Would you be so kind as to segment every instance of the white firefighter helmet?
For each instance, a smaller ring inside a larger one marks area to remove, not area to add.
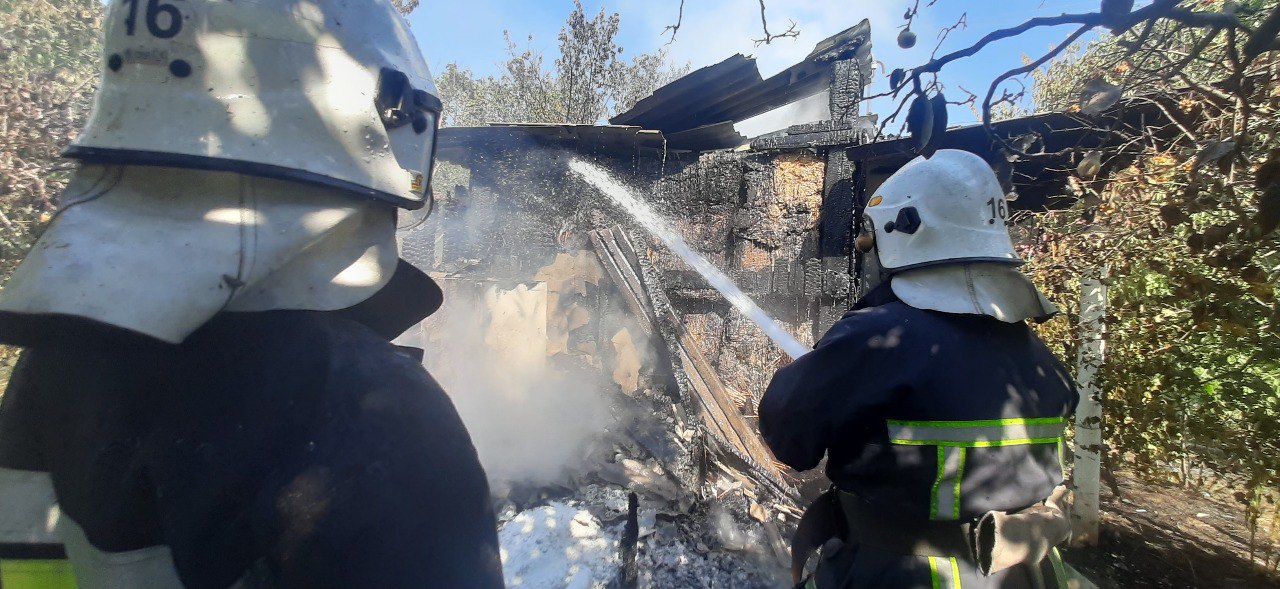
[[[914,307],[953,313],[985,314],[1007,322],[1048,318],[1058,311],[1016,267],[1024,262],[1015,251],[1008,229],[1010,213],[1006,198],[991,167],[979,155],[959,150],[939,150],[931,158],[919,157],[906,164],[875,190],[864,210],[863,229],[874,235],[874,250],[881,267],[891,274],[891,288],[902,301]]]
[[[387,0],[113,0],[106,17],[102,76],[89,122],[65,155],[90,163],[146,165],[225,171],[318,184],[414,210],[428,205],[432,158],[441,105],[426,64],[404,20]]]
[[[1023,262],[1016,254],[1006,226],[1009,218],[1008,203],[993,170],[981,157],[969,152],[957,150],[940,150],[930,158],[919,157],[906,164],[877,188],[867,205],[864,214],[875,234],[875,244],[881,265],[891,272],[948,262],[977,261],[1018,264]]]

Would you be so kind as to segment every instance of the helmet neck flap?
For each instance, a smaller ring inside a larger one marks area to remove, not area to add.
[[[351,199],[342,191],[235,173],[152,167],[86,166],[77,171],[63,197],[63,207],[0,294],[0,312],[41,317],[79,317],[170,343],[180,342],[221,311],[342,310],[370,298],[390,280],[397,266],[394,209],[385,205]]]
[[[953,313],[980,314],[1011,322],[1033,319],[1044,320],[1058,311],[1015,266],[1024,263],[1015,252],[1007,227],[1010,223],[1008,204],[991,167],[979,156],[960,150],[940,150],[930,158],[918,157],[907,164],[877,188],[864,209],[861,227],[864,277],[868,284],[878,278],[890,280],[894,292],[904,303],[918,308]]]

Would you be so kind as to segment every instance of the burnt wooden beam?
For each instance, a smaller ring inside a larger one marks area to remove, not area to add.
[[[772,455],[757,432],[752,428],[733,401],[715,368],[702,352],[697,342],[672,308],[661,289],[649,287],[634,248],[621,227],[616,227],[592,232],[591,240],[602,263],[631,308],[640,310],[638,316],[648,318],[667,346],[674,370],[684,378],[677,377],[683,403],[692,404],[693,413],[704,416],[703,425],[717,444],[715,449],[727,452],[750,470],[754,479],[772,488],[776,496],[794,501],[798,494],[781,476]]]
[[[853,302],[847,279],[843,280],[843,286],[833,279],[839,275],[849,276],[854,273],[852,243],[854,236],[855,210],[859,192],[856,179],[857,164],[849,158],[846,149],[828,149],[826,155],[826,164],[816,257],[821,262],[821,276],[832,278],[823,282],[823,292],[815,300],[813,331],[815,341],[851,307]],[[830,92],[830,108],[833,126],[862,127],[866,122],[859,117],[859,108],[866,82],[866,72],[857,58],[838,61],[833,70]]]

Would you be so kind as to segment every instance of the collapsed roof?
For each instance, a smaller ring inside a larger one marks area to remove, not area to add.
[[[737,147],[747,140],[733,129],[733,124],[826,90],[830,87],[836,61],[856,58],[870,74],[870,23],[865,19],[856,25],[820,42],[804,60],[767,79],[762,78],[754,58],[737,54],[717,64],[702,68],[658,89],[651,95],[641,100],[629,110],[610,119],[611,124],[635,126],[663,132],[671,149],[699,151]]]

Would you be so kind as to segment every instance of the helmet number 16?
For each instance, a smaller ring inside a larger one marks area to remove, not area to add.
[[[989,221],[990,224],[994,224],[997,218],[1004,222],[1007,218],[1008,214],[1005,198],[993,198],[988,200],[986,204],[991,208],[991,217]]]
[[[146,0],[145,23],[147,31],[154,37],[166,39],[176,36],[182,28],[182,14],[175,5],[165,3],[161,0]],[[128,7],[125,22],[127,35],[134,36],[136,27],[138,14],[138,4],[144,0],[122,0]],[[162,20],[161,15],[167,17]]]

